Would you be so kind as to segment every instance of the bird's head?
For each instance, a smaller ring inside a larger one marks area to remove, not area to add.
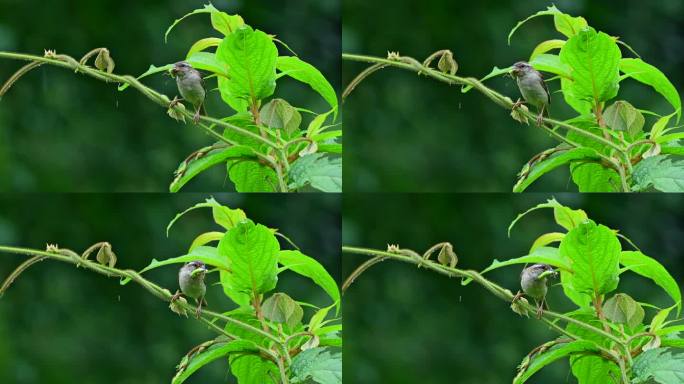
[[[512,66],[511,73],[514,77],[517,77],[533,69],[533,68],[529,63],[522,61],[516,63]]]
[[[193,261],[185,264],[183,267],[190,275],[191,277],[196,278],[202,278],[206,273],[208,271],[205,264],[200,261]]]
[[[549,265],[545,264],[535,264],[527,268],[527,272],[533,277],[537,279],[541,278],[545,278],[550,275],[555,276],[557,273],[553,267]]]
[[[185,61],[181,61],[176,63],[175,63],[173,68],[171,70],[171,74],[174,76],[180,75],[182,77],[183,75],[194,68],[187,62]]]

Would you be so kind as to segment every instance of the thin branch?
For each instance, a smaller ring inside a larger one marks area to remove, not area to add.
[[[449,84],[468,86],[475,88],[497,104],[507,109],[512,109],[514,104],[511,99],[487,87],[478,80],[474,78],[466,78],[448,74],[439,71],[425,66],[414,59],[407,57],[403,57],[391,59],[362,55],[343,53],[342,57],[346,60],[385,65],[407,70],[418,73]],[[552,126],[558,126],[567,130],[570,130],[582,135],[620,152],[624,152],[624,149],[612,142],[604,138],[582,129],[563,122],[544,117],[543,121]],[[521,112],[532,120],[537,119],[535,115],[528,111]]]
[[[508,302],[512,302],[515,295],[509,290],[498,285],[484,278],[481,274],[476,271],[453,268],[428,260],[419,261],[413,257],[396,253],[366,248],[347,246],[342,246],[342,252],[358,254],[369,256],[381,256],[395,260],[417,265],[441,274],[451,277],[468,278],[478,283],[496,296]],[[595,333],[616,343],[622,345],[623,341],[615,336],[591,325],[559,313],[545,310],[542,316],[558,319],[567,323],[571,323]],[[535,312],[537,308],[527,303],[519,303],[530,312]]]

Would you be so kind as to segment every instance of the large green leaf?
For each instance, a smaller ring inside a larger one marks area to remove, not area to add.
[[[248,220],[240,223],[234,228],[227,232],[223,239],[218,244],[218,253],[228,261],[228,267],[230,271],[229,278],[227,282],[235,291],[249,294],[253,297],[271,290],[275,288],[277,281],[277,268],[279,244],[272,230],[260,224],[256,224]]]
[[[192,15],[209,13],[210,14],[212,26],[218,31],[226,35],[244,24],[243,18],[238,15],[229,15],[216,9],[211,3],[209,3],[200,8],[194,10],[178,19],[175,20],[171,26],[169,26],[164,35],[164,41],[166,42],[169,34],[175,26],[186,18]]]
[[[232,146],[234,147],[223,148],[209,151],[204,156],[181,163],[175,173],[177,175],[169,187],[170,192],[175,193],[179,191],[182,187],[196,176],[202,172],[213,166],[225,163],[228,159],[245,158],[254,158],[254,150],[246,146]]]
[[[266,33],[244,26],[227,36],[218,47],[216,53],[217,59],[228,66],[229,79],[219,78],[219,90],[223,99],[234,109],[239,112],[245,111],[249,105],[255,105],[261,100],[272,95],[276,86],[276,61],[278,54],[277,49],[271,38]]]
[[[559,56],[550,54],[539,54],[533,59],[529,63],[536,69],[540,71],[552,73],[568,79],[572,78],[571,72],[571,68],[566,64],[561,61]]]
[[[545,208],[552,208],[554,212],[554,217],[557,224],[568,230],[575,228],[588,219],[586,214],[582,209],[576,210],[564,206],[554,199],[549,199],[546,203],[542,203],[518,215],[509,226],[508,232],[509,237],[512,229],[518,221],[528,214],[534,211]]]
[[[570,361],[571,369],[573,374],[577,379],[579,383],[586,384],[605,384],[613,382],[615,377],[620,377],[619,367],[613,362],[596,355],[579,353],[571,356]],[[568,332],[582,339],[588,340],[605,347],[608,341],[602,336],[578,325],[573,323],[568,323],[566,328]],[[585,313],[580,312],[572,316],[577,320],[587,323],[600,329],[602,325],[591,312]]]
[[[586,20],[582,17],[574,17],[564,13],[554,6],[549,6],[545,11],[540,11],[517,23],[515,27],[510,32],[508,36],[508,43],[510,46],[511,37],[523,24],[532,19],[541,16],[554,16],[554,25],[558,31],[567,37],[571,37],[575,35],[585,27],[587,26]]]
[[[648,383],[671,384],[678,384],[684,382],[684,353],[673,354],[669,348],[658,348],[656,349],[648,350],[640,354],[634,359],[633,370],[634,379],[633,383],[637,384]]]
[[[649,85],[664,97],[672,105],[676,112],[678,117],[677,122],[681,117],[681,99],[677,90],[669,80],[660,70],[638,58],[622,58],[619,64],[620,69],[625,75],[645,84]]]
[[[299,353],[292,361],[291,369],[293,374],[292,383],[308,383],[310,379],[317,383],[324,384],[342,384],[342,353],[333,353],[324,348],[312,348]]]
[[[337,96],[334,89],[320,71],[313,66],[303,61],[297,57],[291,56],[281,56],[277,58],[276,65],[277,69],[283,72],[284,74],[308,85],[325,99],[334,111],[335,117],[337,116],[338,102]]]
[[[594,297],[610,292],[616,288],[619,281],[619,265],[621,245],[614,231],[604,225],[598,225],[591,221],[586,221],[568,232],[561,242],[560,249],[560,254],[568,259],[574,272],[568,282],[577,292],[590,294]]]
[[[579,192],[585,193],[588,192],[616,192],[621,191],[621,182],[619,174],[615,171],[600,164],[595,162],[573,162],[570,167],[572,179],[574,183],[578,186]]]
[[[621,52],[614,39],[610,36],[602,32],[597,32],[591,28],[585,28],[578,34],[570,38],[560,51],[560,58],[562,62],[572,67],[572,79],[568,89],[574,97],[580,100],[589,100],[594,104],[611,99],[616,96],[619,88],[619,64],[621,56]]]
[[[535,181],[545,174],[572,161],[581,160],[596,160],[600,158],[594,149],[580,147],[553,155],[540,162],[535,164],[527,174],[517,182],[513,189],[514,193],[522,192]]]
[[[513,381],[514,384],[520,384],[524,383],[533,375],[544,367],[552,363],[569,355],[585,352],[593,352],[597,350],[596,345],[592,342],[585,340],[578,340],[554,346],[547,350],[534,356],[526,369],[520,371]]]
[[[634,189],[639,190],[645,190],[651,187],[663,192],[684,192],[684,161],[679,161],[673,160],[668,156],[661,155],[647,158],[639,162],[634,168],[633,173]]]
[[[229,353],[240,352],[256,352],[258,351],[252,342],[243,340],[235,340],[227,343],[216,344],[193,356],[182,370],[179,370],[172,380],[172,384],[181,384],[200,368],[220,358],[227,357]]]
[[[633,272],[650,279],[667,292],[669,296],[673,299],[678,309],[678,316],[680,312],[682,304],[681,297],[681,291],[676,281],[665,268],[656,260],[637,251],[623,251],[620,256],[620,264],[628,268]]]
[[[227,164],[228,174],[230,179],[235,185],[236,191],[241,193],[250,192],[274,192],[278,191],[278,180],[276,172],[273,169],[255,161],[238,160],[236,161],[229,161]]]
[[[274,384],[280,382],[273,379],[280,377],[277,366],[272,362],[254,354],[232,354],[229,361],[231,372],[238,380],[238,384]]]
[[[291,166],[289,176],[291,189],[297,189],[309,185],[314,188],[324,192],[342,192],[342,158],[331,158],[319,153],[314,154],[306,155],[296,160]]]
[[[224,206],[219,203],[212,197],[207,199],[204,203],[199,203],[176,215],[168,225],[166,231],[167,237],[170,229],[175,223],[178,220],[187,213],[200,208],[211,208],[214,220],[218,224],[227,229],[231,229],[239,223],[246,220],[246,215],[242,209],[234,209]]]
[[[309,278],[322,288],[331,298],[336,305],[339,312],[341,302],[339,289],[337,283],[321,264],[314,259],[298,251],[292,250],[281,250],[278,255],[278,261],[283,267],[301,275]]]

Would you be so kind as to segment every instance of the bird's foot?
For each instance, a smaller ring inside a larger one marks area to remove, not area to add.
[[[174,107],[180,103],[183,99],[176,96],[174,98],[169,104],[168,108],[170,109]]]
[[[197,301],[198,305],[196,311],[196,317],[198,320],[201,316],[202,311],[202,307],[203,303],[206,304],[206,301],[204,297],[202,297],[198,300]]]
[[[200,118],[200,113],[199,109],[198,109],[193,117],[193,121],[196,125],[199,122]]]
[[[544,311],[544,301],[543,301],[539,303],[538,302],[536,314],[537,319],[541,319]]]
[[[513,298],[511,302],[512,303],[514,303],[519,300],[523,297],[523,293],[520,291],[519,290]]]
[[[543,112],[542,112],[537,116],[536,120],[537,126],[541,126],[543,124],[543,120],[544,116],[543,117]]]
[[[181,292],[177,290],[171,298],[170,301],[173,302],[179,299],[182,295],[182,293]]]
[[[519,98],[519,99],[513,104],[511,109],[514,110],[518,108],[522,105],[526,103],[525,102]]]

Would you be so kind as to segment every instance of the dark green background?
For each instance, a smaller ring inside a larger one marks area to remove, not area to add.
[[[509,118],[509,111],[500,108],[475,90],[463,95],[459,87],[451,86],[405,71],[388,68],[376,73],[362,83],[347,100],[344,106],[344,119],[346,128],[345,191],[470,192],[507,192],[512,189],[517,173],[532,156],[557,143],[535,127],[521,125]],[[437,0],[430,1],[344,0],[343,5],[343,52],[385,57],[390,50],[422,60],[439,49],[451,49],[459,65],[458,75],[482,78],[495,66],[505,67],[519,60],[527,60],[534,47],[541,41],[563,37],[553,28],[553,18],[548,16],[537,18],[526,24],[513,36],[511,46],[507,46],[507,34],[517,22],[551,5],[551,1],[522,1],[500,0],[463,1]],[[606,0],[561,0],[552,2],[561,10],[570,14],[584,16],[593,27],[620,38],[632,46],[646,62],[655,65],[666,74],[677,88],[681,89],[684,80],[681,68],[684,64],[684,3],[679,0],[644,1],[632,0],[618,2]],[[639,108],[649,109],[667,115],[673,111],[663,98],[648,87],[627,79],[621,85],[620,96]],[[556,170],[533,185],[532,191],[572,191],[577,189],[569,179],[569,170]],[[485,83],[515,100],[520,95],[513,79],[502,77]],[[344,61],[343,66],[343,85],[347,84],[367,66],[362,63]],[[572,117],[560,94],[552,96],[551,114],[556,118]],[[552,92],[559,90],[558,80],[548,84]],[[651,117],[646,120],[649,128],[655,118]]]
[[[386,261],[373,267],[358,278],[343,296],[345,332],[344,369],[345,381],[353,383],[433,384],[454,383],[463,384],[510,383],[522,358],[536,346],[558,335],[534,319],[521,318],[509,309],[509,304],[495,297],[476,283],[461,287],[460,279],[452,279],[403,263]],[[458,255],[460,268],[482,270],[495,259],[503,260],[525,255],[535,238],[543,233],[563,230],[553,222],[553,212],[547,209],[532,213],[515,226],[509,239],[506,233],[509,223],[520,213],[551,197],[545,194],[507,195],[494,194],[424,195],[378,195],[344,197],[343,244],[381,249],[392,243],[422,252],[437,242],[450,241]],[[684,237],[684,199],[678,195],[584,195],[556,194],[558,201],[573,208],[583,208],[594,221],[616,229],[634,241],[644,253],[660,261],[681,285],[684,277]],[[673,304],[668,295],[649,280],[626,272],[621,278],[619,289],[638,300],[665,307]],[[530,383],[557,383],[576,382],[569,373],[569,365],[566,361],[555,363],[533,377]],[[521,265],[492,271],[485,277],[515,292],[518,288]],[[550,288],[548,300],[551,309],[563,311],[571,310],[571,303],[563,295],[560,286]],[[343,257],[343,276],[347,276],[367,258],[345,253]],[[656,313],[651,309],[646,309],[647,321]]]
[[[27,384],[41,383],[58,384],[85,383],[156,384],[170,382],[180,358],[194,346],[216,335],[196,320],[182,318],[168,310],[168,303],[160,301],[132,282],[122,287],[118,281],[66,264],[47,260],[34,265],[20,276],[0,300],[0,383]],[[168,239],[165,234],[166,225],[177,213],[209,197],[202,194],[164,195],[56,195],[0,196],[0,244],[44,249],[47,242],[80,252],[97,241],[109,241],[118,256],[118,267],[140,270],[154,258],[159,260],[184,254],[195,236],[206,231],[221,229],[211,220],[211,210],[205,209],[190,213],[173,227]],[[340,274],[340,195],[216,195],[218,201],[233,208],[242,208],[253,221],[276,228],[289,237],[308,255],[319,260],[337,280]],[[330,305],[330,297],[310,280],[285,271],[280,276],[278,288],[296,299],[320,305]],[[199,372],[187,383],[234,383],[226,374],[227,362],[215,362]],[[147,278],[173,291],[177,288],[177,266],[168,266],[144,274]],[[228,310],[235,306],[223,295],[220,286],[209,286],[207,299],[212,310]],[[0,252],[0,281],[27,257]],[[208,276],[208,282],[216,283],[217,275]],[[311,316],[311,310],[305,310],[305,320]],[[284,249],[292,248],[280,241]]]
[[[62,192],[85,191],[105,192],[116,191],[167,191],[177,165],[196,149],[214,143],[198,128],[169,119],[165,110],[132,89],[118,93],[116,86],[54,67],[43,66],[22,77],[0,102],[0,191],[57,191]],[[0,0],[0,49],[41,55],[46,48],[78,58],[95,47],[108,47],[116,64],[115,73],[138,75],[147,70],[150,64],[162,65],[183,59],[193,42],[202,38],[220,35],[211,28],[208,14],[191,16],[172,31],[166,45],[163,40],[164,31],[176,19],[208,2],[204,0],[150,0],[46,1]],[[212,2],[219,10],[241,14],[249,25],[275,35],[290,46],[304,60],[319,68],[337,90],[340,84],[340,0],[303,0],[285,3],[281,1],[216,0]],[[321,97],[306,86],[291,79],[281,79],[275,94],[297,106],[323,112],[329,109]],[[224,181],[226,169],[218,166],[184,187],[189,191],[232,190],[232,184]],[[157,75],[143,82],[171,97],[177,93],[174,81],[168,76]],[[217,92],[212,92],[206,109],[214,116],[227,116],[233,112],[223,105]],[[0,82],[5,82],[24,62],[1,59],[0,64]],[[286,50],[279,45],[280,52],[287,55]]]

